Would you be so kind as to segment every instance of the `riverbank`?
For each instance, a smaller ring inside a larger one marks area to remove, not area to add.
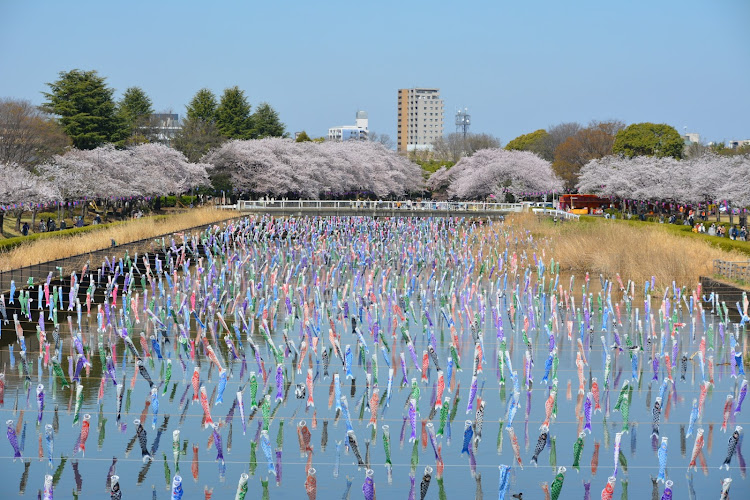
[[[67,232],[41,233],[42,238],[20,242],[6,251],[0,251],[0,272],[44,262],[82,254],[111,247],[113,241],[117,245],[145,239],[172,232],[178,232],[190,228],[230,219],[237,216],[236,212],[207,208],[201,208],[173,215],[160,215],[96,226],[87,226],[85,232]]]
[[[538,217],[531,214],[514,214],[506,220],[533,233],[538,247],[535,251],[553,255],[563,270],[577,274],[588,272],[595,276],[600,273],[607,277],[613,277],[618,273],[625,279],[641,283],[655,276],[659,283],[697,283],[700,277],[713,275],[712,262],[716,259],[732,261],[747,260],[750,253],[750,243],[713,237],[682,230],[677,226],[583,216],[579,222],[554,223],[552,219]],[[100,227],[89,226],[81,233],[56,232],[42,234],[40,239],[22,242],[8,251],[0,251],[0,271],[8,270],[103,249],[110,247],[113,239],[118,245],[237,217],[237,212],[203,208],[172,215],[163,215],[112,223]]]
[[[613,277],[619,273],[625,281],[629,279],[641,284],[655,276],[657,283],[665,284],[674,281],[684,284],[698,282],[701,276],[711,276],[713,272],[713,260],[718,259],[732,261],[747,260],[750,253],[750,243],[708,236],[680,230],[675,226],[614,219],[583,217],[577,222],[555,223],[550,218],[541,218],[528,214],[510,216],[507,221],[524,225],[548,254],[552,254],[564,270],[577,274],[588,272],[594,276],[601,274],[607,277]]]

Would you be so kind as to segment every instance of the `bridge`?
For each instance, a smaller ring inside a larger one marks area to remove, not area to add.
[[[520,213],[527,207],[521,203],[450,202],[422,201],[364,201],[346,200],[342,201],[324,200],[240,200],[234,205],[220,205],[220,208],[248,213],[305,216],[309,215],[332,216],[414,217],[467,217],[500,218],[509,213]]]

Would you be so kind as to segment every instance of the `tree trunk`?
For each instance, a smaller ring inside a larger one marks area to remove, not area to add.
[[[0,235],[4,235],[4,226],[3,228],[4,222],[4,211],[0,210]]]
[[[35,207],[32,212],[31,227],[31,228],[33,231],[36,226],[36,219],[38,211],[39,210]]]
[[[731,206],[728,202],[727,205],[727,211],[729,215],[729,221],[730,225],[733,225],[734,224],[734,220],[733,211]]]
[[[21,221],[21,217],[23,212],[24,211],[20,210],[17,212],[16,219],[15,230],[18,232],[20,232]]]

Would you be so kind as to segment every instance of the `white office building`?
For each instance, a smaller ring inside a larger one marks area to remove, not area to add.
[[[328,140],[333,141],[362,140],[368,140],[368,116],[366,111],[357,111],[355,125],[343,126],[329,128],[328,135]]]
[[[182,129],[178,114],[170,113],[155,113],[150,115],[149,119],[149,123],[145,130],[151,137],[151,140],[168,145],[170,145],[176,136]]]
[[[728,141],[727,147],[734,149],[750,146],[750,139],[746,140],[732,140]]]
[[[698,133],[685,133],[683,137],[684,141],[686,145],[692,144],[696,144],[700,143],[700,134]]]

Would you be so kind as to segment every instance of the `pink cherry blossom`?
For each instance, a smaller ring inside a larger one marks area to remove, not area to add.
[[[429,177],[428,186],[435,191],[447,187],[448,195],[462,199],[476,199],[494,195],[499,198],[506,192],[517,194],[529,192],[557,192],[562,190],[564,184],[554,173],[549,162],[528,151],[511,151],[493,148],[480,150],[471,156],[462,158],[456,165],[449,169],[442,168]]]
[[[679,160],[669,157],[660,158],[645,156],[630,157],[610,156],[591,161],[582,168],[577,188],[580,192],[601,194],[610,197],[643,201],[670,201],[689,204],[710,203],[720,200],[727,200],[734,206],[750,206],[750,155],[723,156],[710,153],[686,160]]]
[[[228,142],[202,159],[215,167],[214,173],[228,175],[235,190],[278,196],[294,193],[304,198],[316,199],[327,195],[353,191],[370,192],[380,197],[399,196],[423,190],[422,170],[419,166],[378,143],[353,141],[316,143],[310,142],[298,143],[288,139],[268,138],[257,140],[236,140]]]

